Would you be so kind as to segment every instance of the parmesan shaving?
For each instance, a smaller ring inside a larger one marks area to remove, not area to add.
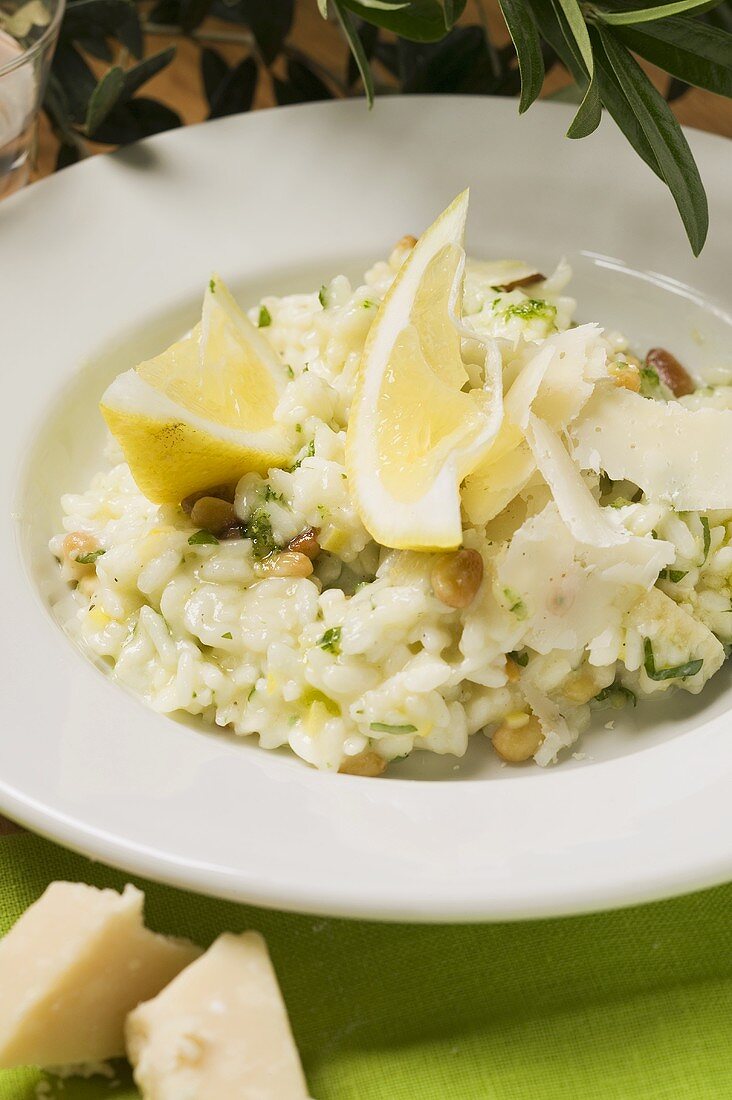
[[[732,410],[710,409],[690,410],[674,402],[665,403],[645,398],[625,389],[608,390],[604,388],[595,393],[571,430],[576,445],[574,457],[583,469],[606,472],[612,480],[627,480],[640,487],[650,498],[669,504],[678,511],[703,511],[732,508]]]
[[[611,521],[592,495],[557,434],[531,413],[526,434],[528,443],[538,468],[551,490],[562,519],[578,542],[597,547],[607,547],[626,542],[630,536],[626,530]]]
[[[674,560],[675,550],[672,544],[649,537],[631,536],[621,544],[605,547],[586,545],[576,540],[562,518],[553,500],[537,515],[527,520],[516,532],[497,563],[494,590],[499,603],[525,622],[523,642],[543,654],[558,650],[572,650],[589,645],[608,628],[620,629],[622,615],[656,580],[661,569]]]

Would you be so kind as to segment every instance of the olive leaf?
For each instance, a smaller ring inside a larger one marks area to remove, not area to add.
[[[123,90],[125,77],[124,70],[118,66],[113,66],[102,76],[92,94],[88,104],[84,126],[87,134],[93,135],[118,101]]]
[[[571,138],[580,138],[588,136],[597,128],[601,119],[601,102],[594,69],[594,56],[587,26],[581,9],[577,0],[557,0],[555,7],[568,46],[575,58],[577,66],[584,70],[587,79],[582,82],[585,88],[583,99],[566,135]]]
[[[602,9],[596,9],[596,15],[601,22],[610,25],[629,25],[653,21],[688,11],[697,8],[708,8],[711,0],[675,0],[675,2],[633,10],[623,11],[606,11]],[[714,4],[719,0],[713,0]]]
[[[302,0],[342,29],[344,66],[333,71],[290,42],[295,0],[154,0],[152,8],[132,0],[68,0],[43,106],[61,146],[56,163],[60,168],[86,155],[86,140],[120,144],[181,124],[172,108],[137,93],[144,83],[174,60],[172,47],[125,67],[126,55],[142,58],[142,19],[168,25],[201,51],[201,75],[210,117],[250,110],[261,75],[273,87],[277,103],[289,104],[353,94],[361,81],[370,104],[374,93],[373,67],[389,91],[408,93],[462,93],[519,96],[519,112],[526,111],[541,93],[545,72],[561,63],[575,82],[552,97],[579,104],[567,136],[584,137],[597,128],[604,107],[640,157],[670,187],[695,252],[700,249],[707,231],[706,199],[693,156],[667,105],[695,85],[732,98],[732,3],[722,0],[498,0],[512,42],[495,46],[485,25],[455,25],[465,10],[465,0]],[[205,21],[208,15],[246,29],[251,36],[250,55],[232,65],[207,44],[221,35]],[[665,100],[648,81],[633,54],[668,73]]]
[[[344,0],[345,6],[356,15],[398,35],[414,41],[429,42],[439,41],[446,33],[443,5],[437,0],[411,0],[407,3],[376,3],[372,0]],[[459,17],[465,7],[466,0],[456,0],[453,7],[455,18]]]
[[[332,0],[333,5],[336,15],[349,46],[362,80],[369,109],[373,106],[374,94],[374,87],[370,64],[351,14],[347,9],[343,0]]]
[[[521,94],[519,106],[519,113],[525,112],[538,97],[542,87],[545,71],[539,36],[530,10],[523,0],[499,0],[501,9],[516,50],[521,79]]]
[[[616,39],[609,29],[599,26],[598,31],[603,48],[618,81],[654,155],[660,174],[669,187],[687,232],[694,254],[699,255],[707,235],[709,220],[707,198],[695,161],[680,126],[663,98],[622,43]]]
[[[647,24],[614,27],[616,36],[635,52],[663,69],[677,79],[732,99],[732,33],[692,18],[674,17]]]

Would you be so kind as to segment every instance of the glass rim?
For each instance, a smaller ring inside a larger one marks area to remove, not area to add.
[[[56,7],[51,19],[38,40],[26,49],[11,61],[0,67],[0,78],[20,67],[38,55],[56,36],[65,10],[66,0],[56,0]]]

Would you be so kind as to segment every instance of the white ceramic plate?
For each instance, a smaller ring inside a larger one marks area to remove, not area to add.
[[[485,739],[476,736],[464,761],[415,756],[379,781],[313,772],[296,759],[156,715],[109,680],[69,643],[49,612],[60,581],[45,544],[58,525],[60,492],[82,487],[99,460],[103,432],[95,404],[110,376],[156,351],[194,321],[208,272],[215,268],[246,298],[313,287],[340,270],[356,275],[406,232],[419,232],[466,184],[472,187],[468,248],[476,255],[526,257],[546,270],[563,253],[573,262],[580,317],[622,327],[643,348],[660,342],[692,366],[732,364],[732,323],[728,313],[732,218],[728,143],[700,134],[689,135],[710,194],[713,228],[701,260],[693,260],[669,196],[606,120],[592,139],[573,143],[561,140],[570,116],[563,108],[540,105],[520,120],[513,101],[435,97],[379,101],[372,115],[358,102],[280,109],[180,130],[66,171],[1,204],[3,399],[2,435],[3,721],[0,742],[0,808],[33,829],[125,869],[204,892],[279,908],[354,916],[419,920],[514,918],[578,912],[659,897],[719,882],[732,872],[730,686],[724,669],[699,699],[677,694],[669,704],[617,715],[615,729],[591,732],[580,747],[589,757],[550,769],[500,769]]]

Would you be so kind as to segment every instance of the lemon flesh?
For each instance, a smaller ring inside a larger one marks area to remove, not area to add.
[[[469,378],[461,355],[460,311],[465,257],[462,245],[468,198],[468,192],[461,194],[421,237],[399,271],[374,320],[365,345],[348,426],[346,452],[349,481],[362,522],[375,540],[395,549],[431,550],[452,548],[461,545],[460,485],[490,447],[500,422],[493,413],[503,394],[463,389]]]
[[[249,470],[265,474],[271,467],[287,465],[292,459],[292,448],[274,420],[275,408],[287,382],[285,367],[267,341],[246,318],[220,279],[212,279],[205,297],[202,322],[162,354],[119,376],[104,393],[100,408],[110,430],[120,444],[137,485],[146,497],[156,503],[178,503],[189,494],[216,485],[234,483]]]

